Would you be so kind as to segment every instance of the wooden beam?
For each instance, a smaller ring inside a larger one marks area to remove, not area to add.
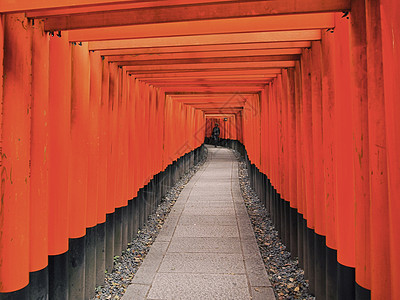
[[[176,72],[162,73],[153,73],[135,74],[129,71],[127,72],[136,78],[140,79],[161,78],[172,78],[189,77],[189,76],[193,77],[197,77],[222,76],[220,77],[227,76],[239,76],[252,75],[269,76],[267,75],[275,76],[281,73],[281,68],[272,68],[264,69],[262,68],[260,69],[234,70],[236,69],[219,71],[215,70],[211,71],[191,70],[187,70],[186,72],[182,72],[182,70]]]
[[[217,34],[276,31],[293,30],[324,29],[334,27],[334,13],[312,13],[308,14],[282,15],[243,18],[194,21],[167,23],[137,25],[110,27],[82,29],[80,30],[71,30],[69,34],[70,41],[85,41],[131,39],[141,38],[183,36]]]
[[[252,75],[240,75],[238,76],[209,76],[197,77],[193,76],[187,77],[174,77],[176,78],[166,77],[150,78],[140,78],[140,80],[144,81],[147,83],[153,84],[164,83],[172,83],[176,81],[181,79],[188,80],[226,80],[224,81],[233,80],[249,80],[268,81],[276,77],[276,75],[269,75],[265,76],[257,75],[256,76]]]
[[[205,58],[193,58],[177,59],[155,60],[121,61],[116,61],[115,63],[121,66],[155,66],[159,65],[161,66],[170,65],[193,64],[204,64],[219,63],[242,62],[264,62],[287,61],[295,61],[300,59],[300,55],[264,55],[260,56],[251,56],[229,57]]]
[[[316,12],[334,12],[350,10],[350,0],[332,0],[328,1],[322,0],[271,0],[267,1],[241,1],[214,3],[209,3],[161,7],[150,8],[128,9],[86,13],[63,16],[45,17],[45,30],[50,31],[80,29],[85,28],[94,28],[129,25],[148,24],[202,20],[222,19],[244,17],[266,16],[270,15],[303,13]]]
[[[235,50],[239,51],[250,50],[280,49],[307,48],[311,47],[311,43],[308,41],[296,41],[294,42],[279,42],[269,43],[267,42],[251,43],[223,44],[219,45],[205,45],[183,46],[156,47],[134,48],[119,48],[108,50],[100,50],[100,54],[103,56],[134,55],[138,56],[147,54],[151,55],[168,54],[200,52],[232,51]]]
[[[197,92],[208,93],[206,92],[215,93],[223,93],[221,92],[230,93],[247,93],[252,92],[256,93],[261,91],[264,87],[264,86],[243,86],[239,87],[166,87],[161,89],[167,93],[178,92]]]
[[[150,38],[126,40],[115,40],[103,41],[89,42],[89,50],[99,50],[129,48],[156,47],[189,46],[204,45],[236,44],[253,43],[263,43],[268,42],[272,43],[279,42],[309,41],[322,39],[320,30],[300,30],[298,31],[288,31],[266,32],[246,33],[228,34],[204,35],[185,37]]]
[[[51,1],[53,2],[46,1],[47,6],[45,6],[40,9],[36,9],[32,10],[28,8],[19,10],[28,11],[26,15],[29,18],[40,18],[52,16],[68,15],[93,12],[99,12],[143,8],[147,8],[165,6],[187,5],[192,4],[223,2],[231,1],[233,0],[159,0],[155,1],[133,0],[119,0],[119,1],[107,3],[96,3],[94,1],[89,5],[72,6],[68,5],[59,7],[51,5],[61,1]],[[34,5],[41,1],[32,1]],[[25,0],[20,1],[18,2],[25,2]],[[82,5],[84,1],[80,1]]]
[[[283,68],[294,67],[295,64],[294,61],[270,61],[266,62],[249,62],[219,63],[206,63],[192,64],[170,65],[157,65],[135,66],[127,66],[126,68],[127,72],[138,74],[148,73],[165,72],[174,72],[179,71],[183,72],[188,71],[190,72],[194,70],[202,71],[213,70],[225,70],[234,69],[238,70],[243,69],[243,70],[252,69]]]
[[[264,49],[250,50],[220,51],[196,52],[171,53],[157,54],[158,55],[150,54],[126,55],[116,55],[108,56],[108,62],[121,62],[125,61],[136,62],[150,60],[154,61],[167,60],[185,59],[214,58],[241,57],[265,56],[270,55],[290,55],[301,54],[301,48],[289,48],[287,49]]]
[[[190,81],[186,82],[162,83],[157,83],[151,84],[157,87],[189,87],[213,87],[226,86],[230,87],[232,86],[236,87],[243,86],[262,86],[266,84],[268,82],[264,81],[220,81],[216,82],[206,81],[203,82],[199,81]]]

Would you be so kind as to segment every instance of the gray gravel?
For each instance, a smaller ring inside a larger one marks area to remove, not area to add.
[[[245,162],[238,152],[234,151],[236,156],[239,161],[239,180],[242,193],[245,203],[253,228],[262,258],[265,264],[266,269],[277,299],[305,299],[310,300],[316,298],[309,293],[307,280],[304,277],[304,271],[299,267],[297,258],[292,258],[290,252],[286,251],[286,247],[281,241],[268,213],[260,201],[257,195],[251,187],[247,169]]]
[[[179,196],[182,190],[192,177],[204,163],[206,159],[206,156],[202,161],[192,168],[168,191],[166,196],[162,198],[162,200],[155,213],[149,216],[147,222],[142,229],[138,231],[138,235],[132,242],[128,244],[128,248],[121,255],[114,258],[114,267],[112,273],[106,273],[105,284],[96,288],[96,296],[92,299],[121,299],[131,281],[134,277],[142,262],[161,229],[165,220]]]

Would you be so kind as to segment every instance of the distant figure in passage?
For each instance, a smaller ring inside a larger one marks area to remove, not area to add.
[[[215,123],[215,125],[212,132],[212,139],[213,137],[215,147],[217,147],[217,144],[219,140],[220,130],[218,123]]]

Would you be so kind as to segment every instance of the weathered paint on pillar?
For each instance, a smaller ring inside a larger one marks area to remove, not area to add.
[[[43,22],[36,21],[33,27],[32,50],[32,112],[31,135],[31,157],[30,162],[31,166],[30,207],[30,243],[29,247],[30,259],[30,271],[32,272],[41,270],[47,266],[48,246],[48,205],[49,198],[48,147],[49,127],[48,129],[49,99],[49,36],[43,32]]]
[[[323,181],[324,175],[322,166],[324,161],[323,152],[323,144],[322,125],[323,121],[322,106],[322,90],[321,71],[322,67],[321,54],[321,42],[319,41],[312,42],[311,61],[311,93],[312,103],[311,107],[312,111],[312,142],[313,152],[312,162],[314,182],[313,187],[313,195],[315,222],[315,232],[320,235],[325,235],[326,233],[325,203],[324,190],[324,183]]]
[[[2,126],[1,139],[2,143],[1,154],[2,158],[1,183],[1,196],[0,223],[1,227],[0,242],[0,292],[12,292],[23,288],[28,284],[29,276],[29,215],[30,185],[30,168],[29,164],[30,156],[31,106],[31,94],[32,54],[31,50],[32,40],[32,29],[28,21],[23,14],[11,14],[4,17],[4,52]]]
[[[88,124],[90,89],[90,78],[89,55],[87,42],[82,45],[72,45],[72,68],[71,91],[71,126],[70,131],[71,137],[69,174],[69,191],[68,195],[69,213],[69,238],[79,238],[84,236],[86,232],[87,189],[88,179]]]
[[[99,153],[100,157],[99,162],[99,168],[101,171],[99,174],[97,210],[97,220],[98,224],[106,222],[107,185],[108,163],[108,110],[109,88],[109,76],[108,61],[103,57],[101,57],[102,62],[101,77],[101,101],[99,111]]]
[[[337,249],[336,236],[336,190],[335,167],[335,133],[334,129],[335,119],[335,112],[334,108],[335,104],[334,77],[334,35],[329,32],[325,32],[322,36],[322,93],[322,104],[323,114],[322,118],[323,134],[323,152],[324,162],[323,166],[324,173],[323,177],[324,187],[325,216],[326,220],[326,245],[332,249]]]
[[[383,66],[381,15],[381,8],[380,1],[374,0],[366,0],[366,7],[367,60],[368,90],[368,108],[369,158],[371,208],[371,294],[372,299],[390,299],[391,295],[391,275],[390,246],[390,235],[387,234],[387,230],[390,230],[387,163],[387,154],[386,135],[385,104]]]
[[[335,36],[335,49],[334,53],[335,61],[334,67],[335,99],[336,141],[336,150],[337,155],[336,164],[336,168],[337,198],[337,232],[338,262],[345,266],[355,268],[355,215],[353,163],[352,156],[352,113],[349,104],[351,97],[350,63],[349,42],[349,21],[343,18],[337,17],[336,21]]]
[[[399,159],[400,147],[400,125],[399,118],[400,108],[398,99],[400,83],[399,73],[398,70],[400,66],[399,54],[400,30],[400,25],[398,16],[400,15],[400,6],[398,1],[388,0],[381,0],[381,16],[383,69],[385,102],[385,112],[387,139],[388,177],[389,191],[389,216],[390,247],[392,291],[392,299],[400,299],[400,291],[398,287],[400,286],[400,235],[399,231],[400,225],[400,203],[399,199],[400,191],[400,163]]]
[[[353,131],[353,153],[354,179],[356,202],[355,214],[356,220],[355,227],[356,233],[355,237],[356,267],[356,282],[365,289],[371,289],[371,268],[370,245],[370,200],[369,159],[368,111],[367,60],[367,52],[365,1],[363,0],[356,0],[352,2],[353,10],[350,16],[351,73],[352,87],[351,93],[352,101]]]
[[[70,99],[71,95],[71,51],[67,33],[63,33],[61,37],[50,37],[49,90],[49,196],[49,242],[49,255],[58,255],[64,253],[68,250],[68,225],[69,221],[68,210],[68,173],[70,154],[70,119],[71,103]]]
[[[87,118],[88,126],[88,170],[87,193],[87,197],[86,226],[89,228],[96,226],[98,224],[98,203],[100,195],[99,194],[99,182],[100,174],[105,171],[100,168],[101,160],[99,144],[100,136],[100,125],[99,118],[100,114],[101,96],[102,72],[102,61],[98,52],[89,52],[90,66],[90,89],[89,110],[89,114]],[[99,204],[103,205],[103,201],[99,203]]]

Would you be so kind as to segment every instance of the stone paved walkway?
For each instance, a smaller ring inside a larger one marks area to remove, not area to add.
[[[163,227],[122,299],[155,299],[159,300],[170,299],[260,299],[264,300],[275,299],[274,294],[262,261],[247,212],[240,191],[238,176],[238,164],[232,152],[228,149],[209,147],[209,153],[207,161],[186,186],[174,206]]]

